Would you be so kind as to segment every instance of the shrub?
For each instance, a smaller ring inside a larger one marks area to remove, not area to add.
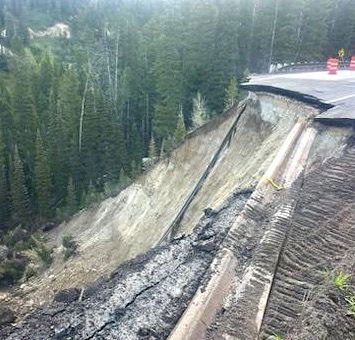
[[[24,276],[25,281],[27,281],[32,277],[37,276],[37,272],[33,266],[29,265],[29,267],[28,265],[25,271]]]
[[[351,277],[350,275],[345,273],[341,271],[337,273],[334,278],[333,281],[334,286],[342,290],[343,290],[347,287],[347,283],[348,281]]]
[[[26,267],[26,265],[25,261],[17,259],[13,259],[11,260],[7,260],[0,264],[0,286],[4,286],[4,287],[12,285],[22,278],[24,272]]]
[[[272,335],[269,339],[272,340],[283,340],[284,338],[282,336],[276,334]]]
[[[346,298],[347,306],[347,314],[353,316],[355,316],[355,295],[352,295]]]
[[[53,260],[52,253],[52,249],[47,248],[45,245],[38,242],[37,243],[36,248],[34,248],[35,251],[38,257],[42,262],[45,267],[47,268],[52,264]]]
[[[62,237],[62,244],[64,248],[64,260],[66,260],[75,255],[78,247],[77,243],[71,235],[67,235]]]

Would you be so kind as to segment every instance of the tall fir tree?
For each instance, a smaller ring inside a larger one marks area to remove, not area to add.
[[[235,77],[233,77],[230,81],[228,86],[226,90],[225,99],[225,108],[228,109],[229,109],[234,106],[237,102],[238,97],[237,82]]]
[[[174,134],[175,142],[179,144],[179,143],[183,141],[186,134],[186,130],[184,120],[182,109],[179,115],[176,129]]]
[[[4,144],[1,128],[0,131],[0,230],[5,229],[10,217],[10,209],[9,194],[9,190],[7,180],[7,175],[6,160],[5,156],[6,152],[5,143]]]
[[[41,220],[45,220],[49,218],[53,215],[50,210],[51,194],[51,181],[49,165],[48,158],[44,148],[43,142],[39,131],[37,132],[36,149],[35,177],[35,184],[37,197],[38,211],[39,216]]]
[[[27,188],[25,182],[25,177],[24,173],[23,164],[21,160],[19,154],[18,149],[16,146],[14,156],[12,169],[11,184],[12,211],[12,215],[15,222],[22,224],[24,226],[28,226],[31,222],[31,215],[29,197]]]
[[[77,210],[78,206],[75,189],[74,183],[72,178],[70,176],[68,183],[67,189],[66,204],[66,209],[68,216],[72,216]]]

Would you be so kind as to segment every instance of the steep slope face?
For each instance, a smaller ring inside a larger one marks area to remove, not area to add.
[[[203,188],[195,199],[182,224],[182,231],[190,232],[192,227],[196,224],[203,208],[207,206],[214,208],[218,207],[236,188],[240,189],[249,187],[253,187],[258,183],[274,157],[283,141],[298,118],[314,117],[318,112],[314,109],[298,102],[290,100],[284,97],[262,93],[250,101],[247,109],[236,129],[234,137],[231,142],[230,146],[226,149],[214,170],[206,182]]]
[[[57,259],[51,269],[45,275],[30,282],[26,289],[41,287],[41,289],[27,295],[28,304],[38,305],[50,300],[57,290],[82,286],[113,270],[123,262],[145,252],[158,243],[207,167],[236,118],[236,108],[222,117],[207,124],[187,137],[184,143],[167,158],[158,163],[155,167],[141,177],[139,181],[129,187],[116,197],[104,201],[98,207],[86,210],[76,215],[71,221],[62,225],[50,235],[52,244],[55,248]],[[190,233],[201,217],[204,209],[209,207],[216,208],[236,190],[252,187],[257,183],[295,122],[299,117],[314,116],[317,112],[313,109],[281,97],[265,94],[261,94],[248,100],[247,107],[236,128],[232,139],[223,151],[214,169],[188,209],[181,224],[179,233]],[[67,234],[73,235],[80,247],[78,256],[63,264],[61,253],[61,237]]]

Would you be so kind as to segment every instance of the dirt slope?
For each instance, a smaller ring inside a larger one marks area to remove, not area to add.
[[[145,252],[156,245],[206,168],[231,126],[236,116],[237,111],[233,110],[227,114],[207,124],[187,137],[185,141],[170,157],[160,162],[150,171],[116,197],[104,201],[99,206],[79,213],[69,222],[62,225],[50,235],[51,243],[55,248],[57,258],[51,269],[42,276],[31,281],[18,291],[17,305],[20,310],[49,302],[57,291],[73,287],[82,287],[103,275],[108,274],[117,268],[121,263]],[[181,225],[180,233],[190,233],[203,214],[203,210],[208,207],[216,208],[235,191],[251,187],[258,182],[291,128],[299,117],[314,116],[317,112],[313,109],[285,98],[266,94],[261,94],[250,99],[229,146],[223,152],[221,158],[200,192],[190,206]],[[61,237],[66,234],[72,234],[79,244],[79,255],[63,264],[61,253]],[[325,148],[329,143],[325,136],[324,141]]]

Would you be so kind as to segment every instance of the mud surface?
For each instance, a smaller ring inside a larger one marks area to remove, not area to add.
[[[147,253],[123,264],[108,278],[102,278],[87,287],[82,294],[75,290],[66,291],[56,295],[56,301],[46,307],[35,312],[15,326],[0,328],[0,339],[113,339],[163,339],[167,337],[199,286],[203,286],[203,281],[208,279],[208,268],[220,244],[243,207],[251,192],[245,191],[234,194],[219,211],[207,210],[205,216],[200,222],[191,236],[183,237],[174,240],[169,244],[153,249]],[[77,298],[78,294],[82,298],[80,303]]]

